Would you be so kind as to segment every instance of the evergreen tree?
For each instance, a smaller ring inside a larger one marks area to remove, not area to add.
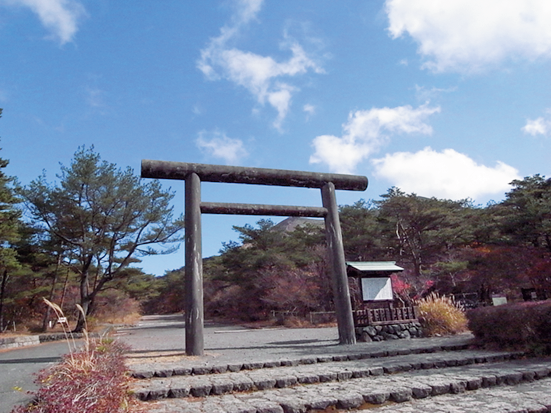
[[[268,219],[262,219],[257,222],[257,227],[249,225],[233,227],[238,232],[241,243],[234,242],[226,243],[219,258],[207,262],[205,266],[207,309],[211,314],[220,312],[244,319],[255,320],[265,318],[270,310],[283,311],[291,310],[301,314],[314,309],[323,309],[330,305],[331,291],[324,262],[325,254],[325,238],[321,227],[308,224],[295,227],[292,231],[283,230]]]
[[[388,193],[382,196],[382,200],[376,202],[379,208],[379,219],[383,241],[389,247],[389,255],[399,257],[399,261],[411,265],[415,277],[419,277],[424,269],[441,259],[442,255],[454,248],[469,244],[473,238],[473,231],[469,225],[467,217],[473,207],[468,200],[456,201],[422,197],[415,194],[407,194],[394,187],[389,189]]]
[[[134,174],[132,168],[118,169],[115,164],[103,161],[93,148],[80,147],[70,166],[62,166],[58,178],[60,183],[47,183],[45,173],[22,191],[33,218],[54,238],[59,240],[67,250],[64,255],[80,278],[80,303],[87,315],[93,311],[95,299],[98,293],[118,280],[131,277],[133,272],[128,269],[142,256],[169,253],[175,250],[170,245],[181,240],[180,232],[183,227],[183,219],[173,219],[173,208],[170,204],[174,194],[161,188],[160,183],[156,180],[143,183]],[[85,323],[81,316],[75,330],[80,331]]]
[[[359,261],[380,260],[388,258],[387,252],[382,244],[381,226],[378,220],[379,211],[374,203],[370,201],[366,201],[362,199],[351,205],[347,205],[339,207],[339,212],[346,258],[351,261]]]
[[[546,249],[547,253],[551,252],[551,178],[547,179],[543,176],[536,174],[536,175],[519,180],[512,181],[513,189],[506,194],[506,199],[502,202],[500,211],[502,219],[502,228],[503,232],[512,242],[524,245],[529,245],[533,247]]]
[[[21,212],[16,206],[20,201],[16,196],[13,188],[14,178],[8,176],[3,172],[9,163],[8,160],[0,158],[0,331],[4,331],[4,302],[6,298],[6,291],[13,271],[19,267],[16,257],[15,251],[11,245],[18,237],[18,232],[20,221]],[[0,109],[0,118],[2,114],[2,109]]]

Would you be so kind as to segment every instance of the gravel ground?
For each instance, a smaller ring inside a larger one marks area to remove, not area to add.
[[[374,343],[358,343],[354,345],[340,345],[338,341],[338,332],[336,327],[315,328],[265,328],[257,329],[206,323],[204,333],[205,355],[201,357],[185,357],[185,332],[183,318],[180,314],[168,316],[146,316],[134,327],[117,329],[118,338],[130,345],[133,351],[129,354],[130,363],[142,363],[152,361],[160,362],[169,361],[183,361],[188,360],[195,365],[199,361],[205,364],[229,364],[235,362],[251,362],[272,359],[295,358],[304,356],[358,352],[380,348],[398,350],[414,346],[424,347],[429,346],[452,345],[468,342],[473,336],[469,334],[462,334],[457,336],[425,339],[399,340]]]

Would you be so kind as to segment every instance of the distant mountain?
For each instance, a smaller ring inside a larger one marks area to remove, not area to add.
[[[291,217],[282,221],[274,226],[274,229],[286,232],[290,232],[294,231],[297,227],[301,226],[310,225],[323,228],[325,224],[323,219],[317,219],[298,217]]]

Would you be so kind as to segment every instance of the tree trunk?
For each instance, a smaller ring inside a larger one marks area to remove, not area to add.
[[[7,283],[9,277],[7,269],[5,269],[2,275],[2,280],[0,286],[0,332],[4,332],[4,303],[5,291]]]
[[[60,301],[60,307],[63,311],[64,302],[68,286],[69,279],[70,275],[70,271],[68,267],[67,269],[66,278],[65,277],[64,285]]]
[[[81,313],[83,312],[78,311],[78,316],[77,323],[73,331],[75,333],[79,333],[83,331],[85,329],[86,325],[86,319],[85,314],[89,313],[88,312],[89,304],[89,300],[90,299],[86,298],[85,299],[81,299],[81,306],[84,310],[84,314]]]
[[[105,282],[100,281],[96,287],[90,291],[88,284],[88,277],[85,282],[81,281],[81,300],[80,304],[82,308],[83,312],[79,311],[77,324],[73,332],[81,332],[85,329],[86,325],[86,317],[92,314],[94,310],[95,304],[95,299],[97,295],[102,289]]]
[[[58,276],[58,272],[61,261],[61,254],[58,254],[57,261],[51,288],[48,300],[52,303],[54,299],[55,289],[56,285]],[[43,320],[42,327],[42,332],[46,332],[48,328],[48,324],[51,312],[51,308],[48,304]]]
[[[85,316],[89,314],[89,309],[91,300],[89,292],[89,284],[88,286],[89,279],[88,272],[81,275],[80,284],[80,304],[84,312],[84,315],[78,310],[78,316],[77,323],[73,331],[73,332],[78,333],[82,332],[85,328],[86,322]]]

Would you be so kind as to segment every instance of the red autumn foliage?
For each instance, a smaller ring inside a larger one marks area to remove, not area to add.
[[[528,349],[538,349],[547,353],[551,352],[551,300],[546,301],[514,303],[504,305],[478,308],[467,312],[468,324],[470,330],[480,343],[501,347],[512,347]]]

